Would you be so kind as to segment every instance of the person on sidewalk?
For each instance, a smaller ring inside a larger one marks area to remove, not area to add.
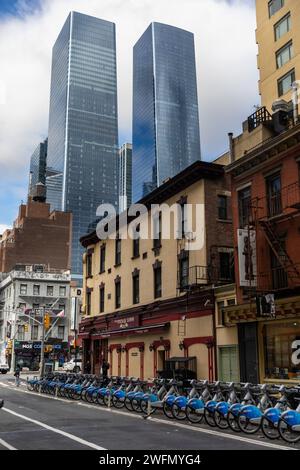
[[[4,400],[1,400],[0,398],[0,410],[4,405]]]
[[[21,369],[19,365],[17,365],[16,368],[14,375],[15,377],[15,384],[18,388],[20,384],[20,375]]]
[[[103,358],[102,367],[102,375],[104,379],[107,379],[108,375],[108,371],[110,367],[109,363],[104,359]]]

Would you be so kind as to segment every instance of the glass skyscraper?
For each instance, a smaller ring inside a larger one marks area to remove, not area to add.
[[[62,185],[60,177],[54,179],[54,191],[50,191],[48,200],[53,206],[60,202],[58,209],[73,212],[72,275],[82,275],[82,248],[79,242],[80,237],[87,233],[89,225],[96,217],[97,207],[102,203],[110,203],[117,207],[118,203],[118,127],[117,100],[116,49],[115,27],[113,23],[71,11],[57,39],[53,49],[48,144],[48,168],[62,174]],[[57,197],[61,190],[61,198]]]
[[[46,175],[47,153],[47,138],[45,141],[40,143],[32,155],[30,161],[30,167],[29,184],[28,195],[31,196],[33,195],[35,187],[38,183],[46,184]]]
[[[129,208],[132,202],[132,145],[128,143],[124,143],[121,147],[119,151],[119,211],[122,212]]]
[[[133,202],[137,201],[161,184],[164,180],[177,174],[195,161],[201,159],[197,87],[194,40],[194,34],[181,29],[160,23],[152,23],[139,40],[134,47],[133,60]]]

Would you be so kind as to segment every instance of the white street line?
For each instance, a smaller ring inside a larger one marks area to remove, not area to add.
[[[0,438],[0,445],[1,445],[9,450],[18,450],[12,446]]]
[[[295,448],[273,443],[264,442],[236,435],[224,433],[204,428],[187,425],[181,423],[164,420],[159,418],[155,418],[150,416],[147,420],[154,422],[171,426],[180,427],[186,430],[190,431],[194,431],[206,434],[214,435],[218,437],[230,439],[265,447],[281,450],[300,450]],[[43,395],[38,393],[15,389],[16,391],[54,400],[57,400],[75,405],[76,404],[82,407],[96,410],[100,412],[103,411],[116,414],[125,416],[130,418],[139,419],[145,419],[144,415],[135,414],[128,412],[96,406],[76,401],[68,400],[61,398],[56,398],[52,396]],[[1,386],[5,384],[0,383]]]
[[[286,450],[299,450],[294,448],[275,444],[273,443],[263,442],[248,438],[231,434],[224,433],[208,429],[197,427],[193,427],[179,423],[169,421],[161,420],[163,419],[149,417],[148,420],[155,422],[185,429],[186,430],[191,430],[202,433],[213,435],[219,437],[226,438],[256,445],[275,449]]]
[[[77,442],[83,445],[91,448],[97,450],[107,450],[106,448],[102,447],[78,437],[74,435],[53,427],[41,422],[15,412],[11,410],[4,407],[2,411],[6,412],[22,419],[28,421],[41,427],[68,438],[69,439]]]

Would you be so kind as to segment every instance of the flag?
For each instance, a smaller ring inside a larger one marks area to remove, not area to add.
[[[56,316],[61,318],[65,316],[65,314],[64,310],[63,310],[59,312]]]

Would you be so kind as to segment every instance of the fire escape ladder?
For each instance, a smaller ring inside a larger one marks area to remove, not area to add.
[[[178,336],[183,337],[187,336],[186,335],[186,320],[185,315],[178,320]]]
[[[265,237],[272,250],[277,258],[280,264],[290,278],[291,279],[300,279],[300,272],[288,254],[273,226],[269,221],[260,221],[261,226],[262,226]]]

